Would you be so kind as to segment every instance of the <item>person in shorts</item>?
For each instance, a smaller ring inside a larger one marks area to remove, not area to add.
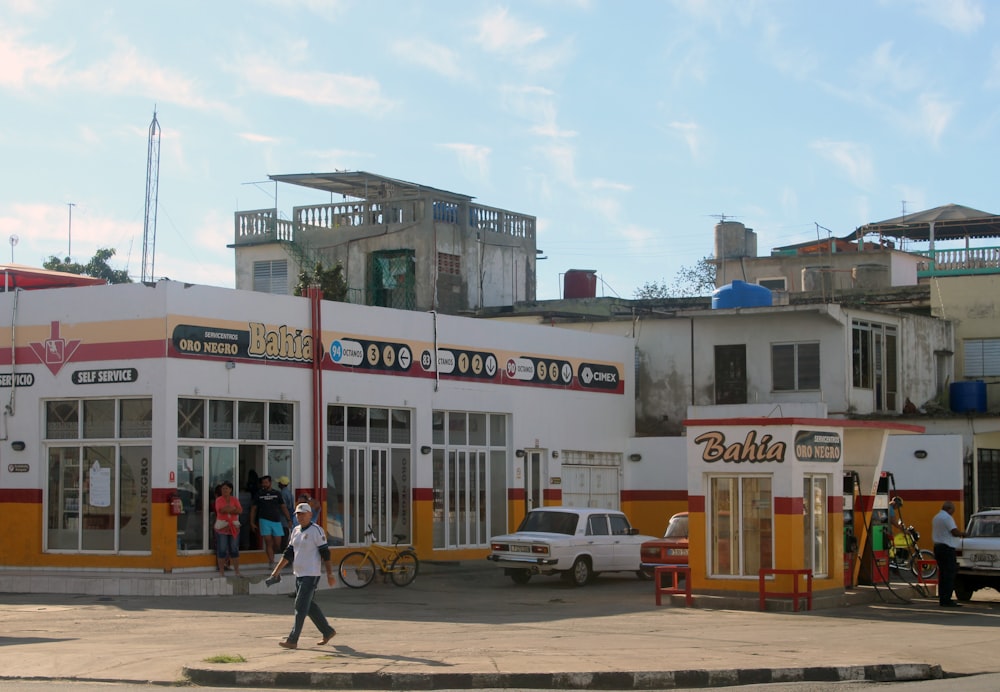
[[[269,567],[273,567],[275,562],[275,554],[281,552],[281,545],[284,535],[283,518],[290,521],[290,515],[279,490],[272,487],[270,475],[260,477],[260,488],[251,510],[251,526],[259,530],[267,557]]]

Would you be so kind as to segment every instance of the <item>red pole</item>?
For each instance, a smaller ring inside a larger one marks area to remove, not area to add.
[[[321,309],[322,291],[318,286],[312,286],[307,289],[307,296],[310,302],[313,353],[312,364],[312,436],[313,458],[313,496],[321,501],[321,507],[325,502],[325,486],[321,481],[323,477],[323,419],[322,364],[324,353],[322,341]],[[325,514],[321,522],[325,526]]]

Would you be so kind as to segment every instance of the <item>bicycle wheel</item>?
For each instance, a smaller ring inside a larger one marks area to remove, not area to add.
[[[397,586],[403,587],[409,585],[416,578],[419,568],[419,561],[415,553],[411,551],[402,551],[392,562],[390,568],[390,573],[393,583]]]
[[[341,561],[339,567],[339,572],[341,579],[346,586],[353,588],[361,588],[367,586],[373,581],[375,574],[375,563],[365,552],[349,552]]]
[[[911,569],[915,576],[921,577],[918,566],[918,561],[931,561],[931,564],[924,564],[922,578],[924,580],[935,578],[938,570],[933,553],[928,550],[924,549],[916,553],[911,563]]]

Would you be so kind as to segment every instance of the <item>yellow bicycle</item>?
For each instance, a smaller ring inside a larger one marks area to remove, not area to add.
[[[419,561],[411,545],[398,546],[404,536],[394,535],[395,543],[391,546],[375,543],[375,535],[370,525],[365,535],[372,541],[364,551],[353,551],[344,556],[339,565],[340,578],[345,585],[352,588],[363,588],[371,583],[378,572],[389,578],[397,586],[403,587],[413,582],[419,570]]]

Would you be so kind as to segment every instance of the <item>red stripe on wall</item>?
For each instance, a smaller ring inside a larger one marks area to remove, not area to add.
[[[686,490],[621,490],[621,497],[622,501],[683,501],[688,499],[688,494]]]
[[[43,496],[41,489],[6,489],[0,488],[0,503],[22,503],[41,504]]]
[[[688,506],[689,512],[696,513],[705,513],[706,501],[705,496],[692,495],[688,495]]]
[[[561,489],[543,489],[543,500],[550,501],[561,501],[562,492]]]
[[[521,501],[525,500],[525,490],[522,488],[508,488],[508,501]]]
[[[412,488],[412,499],[415,501],[425,501],[429,502],[434,500],[434,492],[433,488]]]
[[[895,493],[905,502],[927,502],[942,503],[949,500],[955,503],[960,503],[964,501],[963,491],[959,489],[908,490]],[[855,509],[860,511],[871,512],[874,497],[866,495],[857,499],[855,503]]]
[[[774,510],[776,515],[791,515],[796,514],[801,515],[803,512],[803,502],[802,498],[796,497],[776,497],[774,500]]]
[[[151,492],[152,501],[155,503],[168,503],[177,492],[175,488],[153,488]]]

